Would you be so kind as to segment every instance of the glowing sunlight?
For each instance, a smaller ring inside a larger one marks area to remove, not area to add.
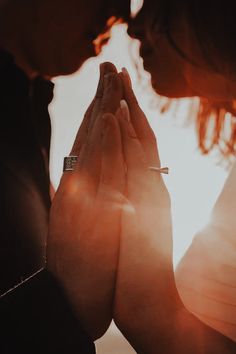
[[[220,166],[216,164],[216,158],[203,157],[197,149],[197,144],[193,120],[195,110],[198,104],[198,100],[188,100],[174,101],[168,110],[169,100],[157,98],[148,86],[149,75],[145,74],[142,81],[135,69],[134,53],[137,53],[138,43],[132,43],[126,34],[126,25],[119,25],[114,29],[109,45],[105,47],[99,57],[88,60],[78,73],[69,77],[63,77],[56,79],[57,87],[54,100],[50,107],[53,128],[51,162],[51,175],[53,183],[57,186],[62,172],[63,157],[68,155],[78,128],[83,118],[84,113],[95,93],[99,72],[99,63],[106,61],[112,61],[119,70],[124,66],[129,71],[133,82],[133,86],[140,104],[148,118],[157,138],[162,165],[170,167],[169,175],[163,176],[171,196],[173,216],[174,250],[174,264],[176,265],[190,243],[194,235],[206,222],[212,207],[223,185],[228,173]],[[113,325],[107,333],[97,344],[98,354],[118,353],[128,354],[134,352]],[[160,114],[160,106],[165,113]]]

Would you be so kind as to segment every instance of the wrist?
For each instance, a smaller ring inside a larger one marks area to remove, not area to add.
[[[161,354],[163,349],[173,344],[173,333],[177,331],[181,316],[185,309],[179,297],[174,281],[173,279],[169,284],[165,283],[165,286],[159,287],[158,291],[152,292],[152,296],[148,298],[140,295],[140,302],[135,294],[133,298],[127,293],[126,295],[117,293],[114,310],[114,320],[117,326],[130,343],[138,353],[158,354],[157,347]],[[119,301],[123,298],[126,301]]]

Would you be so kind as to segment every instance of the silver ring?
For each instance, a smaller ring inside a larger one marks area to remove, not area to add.
[[[78,156],[66,156],[68,157],[64,157],[63,170],[63,172],[70,171],[74,171],[74,168],[77,162],[78,158]]]
[[[164,174],[169,174],[169,168],[167,167],[162,167],[164,168],[160,167],[161,168],[153,166],[149,166],[148,169],[152,171],[158,172]]]

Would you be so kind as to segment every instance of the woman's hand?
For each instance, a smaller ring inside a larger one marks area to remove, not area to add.
[[[121,207],[124,185],[125,181],[123,159],[120,148],[121,144],[120,132],[117,120],[110,113],[104,117],[104,113],[116,111],[122,96],[122,83],[114,67],[110,64],[105,64],[96,96],[86,114],[75,141],[71,154],[78,155],[78,161],[75,171],[64,173],[57,192],[53,201],[50,218],[48,253],[48,268],[59,280],[63,286],[78,316],[81,323],[93,339],[100,337],[109,326],[112,316],[112,307],[118,258]]]
[[[126,183],[126,201],[123,205],[121,221],[120,249],[114,308],[114,320],[119,328],[138,353],[147,354],[190,354],[215,354],[222,353],[233,354],[235,350],[235,343],[205,325],[185,309],[179,297],[175,284],[172,262],[172,239],[170,201],[169,196],[160,174],[149,170],[149,166],[155,166],[160,167],[160,163],[155,139],[144,114],[141,110],[133,93],[127,73],[124,71],[124,94],[128,107],[123,103],[118,115],[121,132],[124,158],[127,170]]]
[[[149,166],[160,167],[160,164],[155,137],[147,121],[136,100],[125,72],[124,75],[125,98],[128,104],[122,103],[122,108],[119,115],[119,122],[121,130],[124,158],[127,168],[126,193],[127,200],[123,207],[121,222],[121,231],[119,260],[114,308],[114,320],[120,329],[135,348],[142,352],[149,352],[147,343],[155,342],[158,331],[168,320],[168,315],[172,316],[178,297],[175,285],[172,261],[172,235],[170,201],[168,193],[160,173],[149,170]],[[152,330],[155,325],[155,338],[152,338]]]

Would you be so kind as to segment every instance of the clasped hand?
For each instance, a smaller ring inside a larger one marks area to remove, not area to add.
[[[144,114],[140,108],[132,90],[130,79],[126,70],[118,74],[115,67],[109,63],[104,63],[101,67],[100,79],[96,95],[87,111],[74,143],[71,154],[79,156],[75,171],[64,173],[52,205],[50,220],[48,248],[48,268],[61,282],[82,324],[93,339],[99,338],[107,329],[112,318],[131,343],[150,321],[152,316],[162,308],[164,302],[168,304],[167,298],[176,292],[174,281],[172,262],[172,248],[170,202],[168,193],[160,174],[149,170],[148,166],[160,166],[155,137]]]

